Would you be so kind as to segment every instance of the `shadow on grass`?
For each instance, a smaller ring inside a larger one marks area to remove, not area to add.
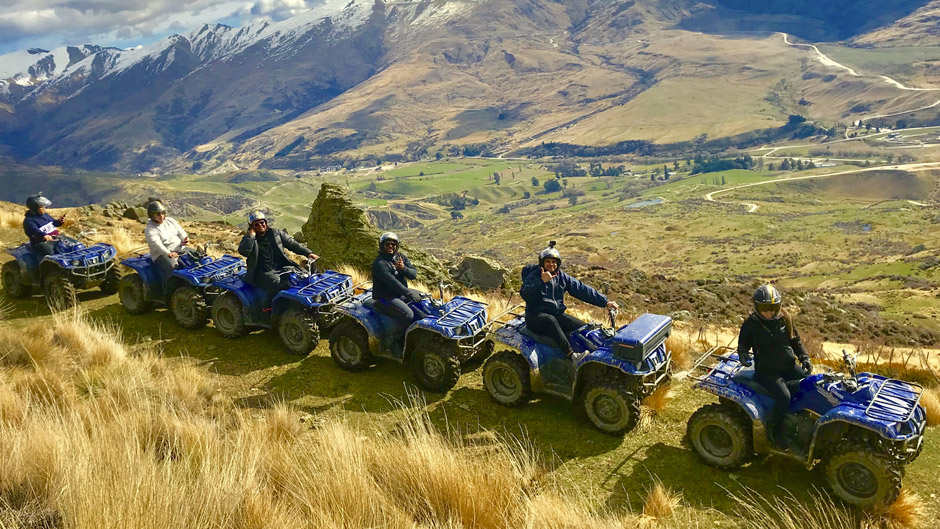
[[[813,502],[815,497],[813,493],[824,488],[825,484],[819,472],[806,470],[802,465],[791,460],[778,457],[768,457],[756,458],[748,465],[739,469],[723,470],[706,465],[684,441],[682,446],[673,446],[663,443],[657,443],[646,449],[642,459],[630,466],[631,472],[621,475],[618,470],[625,466],[626,460],[616,467],[606,478],[604,488],[612,492],[607,505],[612,508],[621,508],[627,506],[636,513],[642,511],[644,497],[657,478],[665,486],[681,494],[686,503],[702,508],[713,508],[727,515],[734,516],[737,503],[728,493],[741,493],[745,487],[769,498],[789,494],[804,502]]]
[[[21,319],[26,319],[45,316],[49,316],[51,311],[43,295],[35,293],[39,290],[34,288],[34,294],[28,297],[20,299],[15,299],[8,296],[3,297],[5,304],[9,305],[10,309],[9,314],[4,318],[10,320]],[[98,289],[93,290],[81,291],[77,293],[78,304],[89,303],[109,297]]]

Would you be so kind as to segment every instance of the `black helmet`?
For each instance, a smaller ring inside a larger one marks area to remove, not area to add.
[[[396,244],[400,244],[398,236],[393,232],[385,232],[380,236],[378,245],[379,247],[379,252],[383,251],[383,246],[385,242],[390,241],[394,241]]]
[[[549,246],[541,251],[539,254],[539,265],[544,267],[544,260],[547,258],[554,258],[557,262],[558,269],[561,267],[561,255],[559,251],[555,249],[556,241],[550,241]]]
[[[149,203],[147,207],[147,211],[148,217],[153,218],[154,214],[159,213],[166,213],[167,209],[160,201],[156,200]]]
[[[36,213],[40,207],[49,207],[52,203],[48,198],[44,197],[42,193],[40,193],[28,197],[26,202],[26,206],[29,211]]]
[[[778,319],[781,313],[782,297],[778,290],[773,285],[761,285],[753,294],[753,300],[755,312],[760,319],[767,319],[760,313],[763,311],[773,311],[774,315],[770,320]]]

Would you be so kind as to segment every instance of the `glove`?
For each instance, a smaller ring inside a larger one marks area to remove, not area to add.
[[[409,290],[407,293],[402,296],[406,301],[410,303],[414,303],[419,301],[421,300],[421,296],[414,292]]]
[[[813,369],[813,366],[809,359],[807,359],[802,361],[801,365],[804,370],[811,373]]]
[[[749,358],[741,358],[740,363],[745,367],[751,367],[753,364],[752,360]]]

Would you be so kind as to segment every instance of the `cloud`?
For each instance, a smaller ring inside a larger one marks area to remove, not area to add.
[[[196,0],[5,0],[12,4],[0,10],[0,53],[24,47],[23,43],[47,43],[48,48],[67,43],[91,43],[109,45],[116,42],[131,43],[135,40],[142,42],[163,36],[180,28],[196,28],[205,23],[262,18],[281,20],[323,3],[322,0]]]

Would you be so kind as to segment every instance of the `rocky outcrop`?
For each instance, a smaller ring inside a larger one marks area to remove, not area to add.
[[[372,224],[383,230],[393,230],[403,228],[414,228],[419,227],[423,224],[410,216],[399,214],[390,210],[380,209],[369,209],[367,214]]]
[[[322,269],[334,269],[341,264],[348,264],[367,270],[371,270],[371,264],[377,254],[380,229],[371,224],[365,210],[355,205],[342,187],[325,182],[321,187],[317,197],[313,204],[307,222],[301,227],[301,234],[305,244],[321,257],[318,266]],[[408,245],[406,241],[402,241],[402,252],[407,255],[418,271],[418,280],[429,284],[450,279],[445,269],[437,259],[426,252]]]
[[[492,259],[480,256],[466,256],[458,266],[454,274],[455,280],[466,285],[484,289],[498,289],[507,284],[507,278],[509,271],[498,262]]]

